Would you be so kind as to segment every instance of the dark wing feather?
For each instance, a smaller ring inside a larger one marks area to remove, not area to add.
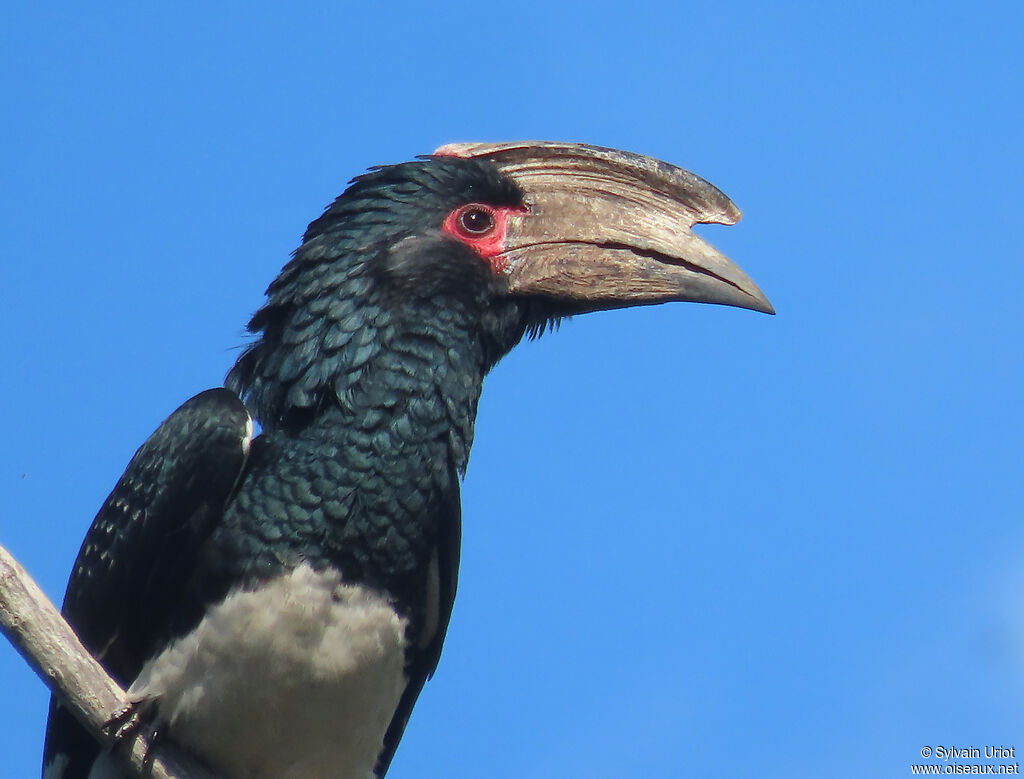
[[[73,567],[62,612],[86,646],[121,685],[128,687],[154,651],[194,622],[203,603],[196,593],[188,592],[189,562],[220,516],[244,469],[252,434],[252,420],[241,401],[231,392],[220,387],[196,395],[168,417],[137,452],[92,523]],[[44,752],[44,768],[59,757],[64,769],[54,774],[61,779],[85,779],[98,752],[98,746],[57,701],[52,699]]]
[[[374,771],[378,777],[383,777],[386,773],[401,739],[414,706],[425,683],[432,676],[438,665],[456,594],[461,545],[461,507],[458,481],[453,468],[452,488],[449,492],[450,499],[443,511],[444,519],[441,525],[441,534],[437,542],[438,578],[438,619],[437,630],[431,641],[421,650],[411,647],[408,652],[406,672],[408,676],[408,682],[384,739],[383,748]]]

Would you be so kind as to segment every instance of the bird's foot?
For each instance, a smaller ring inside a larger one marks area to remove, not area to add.
[[[110,717],[103,725],[103,731],[113,740],[115,748],[139,733],[143,728],[148,727],[149,731],[146,735],[146,751],[145,762],[150,762],[150,754],[161,737],[162,731],[155,717],[154,701],[150,700],[128,701]]]
[[[121,742],[140,728],[142,724],[143,707],[137,702],[128,702],[115,711],[102,727],[103,732],[117,742]]]

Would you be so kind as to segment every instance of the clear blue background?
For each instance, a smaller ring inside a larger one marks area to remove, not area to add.
[[[535,138],[585,141],[643,152],[692,169],[731,194],[747,216],[737,228],[707,227],[702,233],[742,265],[771,297],[780,315],[680,304],[581,317],[509,356],[487,379],[464,496],[465,537],[460,593],[440,670],[423,694],[390,775],[397,777],[907,777],[923,745],[1024,745],[1024,490],[1022,486],[1022,99],[1024,6],[1019,3],[445,3],[414,4],[272,3],[5,3],[0,12],[0,399],[4,417],[0,463],[0,538],[57,601],[88,522],[140,442],[185,397],[220,382],[243,342],[242,327],[306,225],[357,174],[372,164],[403,161],[448,141]],[[42,682],[0,641],[0,778],[37,775],[47,697]]]

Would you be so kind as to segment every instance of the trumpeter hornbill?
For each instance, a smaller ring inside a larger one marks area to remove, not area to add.
[[[466,467],[482,380],[491,367],[527,334],[538,334],[560,317],[589,311],[678,300],[725,304],[771,313],[769,301],[740,269],[689,230],[695,222],[735,223],[740,213],[724,193],[687,171],[638,155],[583,144],[527,143],[450,145],[414,162],[375,168],[357,179],[306,231],[302,244],[267,291],[267,300],[248,325],[255,337],[219,388],[200,393],[175,411],[139,449],[88,531],[70,578],[63,612],[86,646],[128,691],[134,711],[227,779],[304,779],[384,776],[421,688],[436,668],[455,596],[460,542],[459,481]],[[44,760],[45,777],[119,777],[124,773],[59,704],[51,704]],[[263,430],[253,439],[253,417]]]

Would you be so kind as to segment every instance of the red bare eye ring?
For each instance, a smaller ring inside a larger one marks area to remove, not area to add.
[[[443,233],[461,242],[471,249],[479,256],[487,260],[496,272],[504,272],[507,260],[502,256],[507,246],[510,217],[529,213],[525,206],[497,206],[476,202],[457,207],[448,214],[441,227]]]

